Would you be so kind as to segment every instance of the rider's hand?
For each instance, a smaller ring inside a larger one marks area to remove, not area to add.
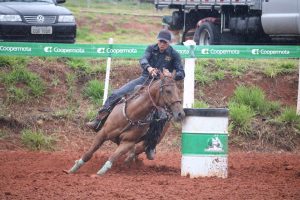
[[[164,68],[163,69],[163,75],[168,77],[172,77],[172,73],[170,73],[170,71]]]
[[[148,71],[151,76],[154,77],[158,75],[158,69],[154,68],[150,66],[150,67],[147,68]]]

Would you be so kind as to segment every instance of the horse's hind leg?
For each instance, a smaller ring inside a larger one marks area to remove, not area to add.
[[[114,153],[110,156],[108,160],[97,173],[97,175],[102,175],[106,173],[112,166],[113,162],[122,155],[123,155],[129,151],[129,150],[133,148],[135,144],[134,142],[124,141],[120,143],[120,144]]]
[[[75,161],[75,163],[71,169],[64,172],[70,173],[74,173],[80,168],[88,161],[90,160],[95,151],[97,151],[101,145],[102,145],[105,140],[105,138],[101,132],[96,136],[96,137],[93,144],[87,152],[85,153],[81,159]]]
[[[130,151],[130,152],[125,161],[127,163],[131,162],[132,161],[136,158],[142,153],[145,152],[145,147],[146,149],[145,142],[144,140],[140,142],[135,145],[134,150],[135,151]],[[165,135],[167,131],[170,126],[170,122],[167,122],[164,127],[157,142],[157,144],[159,144]]]

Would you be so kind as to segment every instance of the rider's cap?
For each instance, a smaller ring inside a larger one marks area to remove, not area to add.
[[[168,43],[170,43],[171,39],[171,35],[170,31],[166,30],[161,30],[158,35],[157,38],[157,40],[162,40]]]

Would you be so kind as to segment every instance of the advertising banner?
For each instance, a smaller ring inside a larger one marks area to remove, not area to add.
[[[67,44],[45,43],[28,43],[6,42],[0,42],[0,55],[9,55],[14,56],[18,55],[27,56],[40,56],[71,57],[82,57],[105,58],[109,57],[116,58],[131,58],[136,59],[141,58],[148,45],[113,44]],[[240,45],[233,46],[229,45],[207,46],[195,46],[173,45],[173,46],[183,58],[254,58],[252,59],[261,58],[300,58],[300,46],[238,46]]]

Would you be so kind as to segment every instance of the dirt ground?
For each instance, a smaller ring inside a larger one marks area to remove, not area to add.
[[[81,152],[69,152],[39,153],[19,151],[2,151],[0,154],[0,199],[103,199],[107,200],[124,199],[172,199],[176,200],[209,199],[300,199],[300,154],[276,153],[265,154],[259,153],[230,152],[229,157],[229,177],[225,179],[219,178],[201,178],[193,179],[186,177],[181,177],[180,172],[181,155],[178,153],[172,153],[162,152],[158,153],[155,161],[149,161],[142,155],[138,162],[130,166],[126,166],[120,161],[114,165],[112,169],[103,176],[95,179],[89,176],[98,171],[99,167],[105,162],[108,156],[108,152],[99,152],[83,167],[75,174],[71,175],[65,174],[62,170],[71,167],[75,159],[77,159],[81,156]]]
[[[89,177],[99,170],[115,147],[115,145],[109,142],[96,153],[89,163],[82,167],[77,174],[67,175],[62,171],[70,168],[89,146],[93,140],[94,134],[85,129],[80,122],[61,119],[53,119],[46,113],[66,105],[67,101],[64,97],[65,91],[63,80],[60,87],[48,89],[48,95],[44,97],[42,101],[28,105],[11,106],[12,114],[17,120],[24,119],[36,119],[40,122],[34,125],[49,133],[59,136],[60,142],[58,150],[54,152],[29,152],[20,142],[20,128],[1,121],[0,126],[1,130],[16,131],[7,138],[0,139],[0,199],[103,199],[107,200],[122,199],[183,199],[187,200],[206,199],[300,199],[300,152],[296,151],[292,153],[278,150],[267,153],[253,151],[255,145],[251,145],[252,150],[245,151],[230,144],[229,151],[228,178],[205,178],[191,179],[187,177],[181,177],[180,167],[181,163],[180,144],[180,130],[172,127],[158,148],[158,152],[154,161],[148,161],[143,154],[137,163],[127,166],[123,164],[122,159],[118,161],[108,173],[96,179]],[[279,77],[275,80],[263,78],[257,75],[247,74],[239,80],[226,79],[218,83],[214,83],[203,89],[204,93],[203,98],[212,105],[221,107],[232,94],[237,84],[242,82],[260,85],[262,88],[266,88],[268,99],[278,99],[286,105],[296,105],[297,74]],[[110,83],[115,87],[138,75],[139,67],[127,74],[129,75]],[[56,74],[65,74],[65,70],[61,65],[54,66],[49,65]],[[47,69],[42,69],[33,65],[32,67],[47,81]],[[119,68],[119,73],[126,73],[125,68]],[[117,77],[117,71],[112,71],[112,77]],[[43,114],[42,120],[38,117]]]

